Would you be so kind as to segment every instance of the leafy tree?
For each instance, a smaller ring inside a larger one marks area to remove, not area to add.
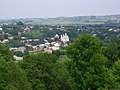
[[[68,56],[63,55],[65,56],[60,56],[58,61],[56,63],[54,69],[55,72],[56,70],[55,74],[56,72],[55,77],[56,75],[56,81],[58,82],[59,86],[59,90],[72,90],[72,88],[73,84],[72,86],[72,80],[70,76],[69,72],[67,68],[67,63],[69,60],[70,59],[66,57]]]
[[[20,64],[22,68],[26,71],[29,82],[33,83],[32,84],[32,89],[35,90],[58,90],[58,86],[59,86],[56,82],[55,71],[53,71],[54,66],[57,59],[58,59],[55,55],[51,54],[44,53],[40,53],[38,54],[33,54],[26,57]]]
[[[20,21],[15,24],[18,26],[23,26],[24,24]]]
[[[2,47],[0,47],[0,90],[31,90],[31,87],[29,83],[28,82],[25,72],[24,73],[23,69],[20,68],[19,65],[18,65],[13,61],[13,57],[11,56],[13,56],[9,50]]]
[[[11,60],[10,61],[6,61],[4,58],[0,58],[0,90],[31,90],[30,82],[29,84],[25,73],[16,63]]]
[[[97,38],[90,35],[83,35],[74,41],[67,49],[67,51],[68,57],[72,59],[70,62],[69,67],[69,71],[75,82],[75,89],[84,90],[90,90],[103,89],[107,89],[112,88],[112,86],[114,82],[114,78],[112,74],[112,71],[106,67],[107,58],[104,56],[102,52],[103,48],[103,42]]]
[[[113,69],[113,73],[115,76],[116,83],[116,87],[117,89],[115,90],[119,90],[120,88],[120,60],[119,60],[115,62],[112,69]]]
[[[19,57],[23,57],[24,54],[22,52],[16,51],[15,50],[14,55],[15,55]]]
[[[104,55],[108,58],[108,67],[110,67],[111,68],[116,61],[120,58],[120,40],[118,40],[113,42],[109,44],[108,43],[104,51]]]
[[[117,61],[119,56],[119,52],[117,48],[117,44],[115,43],[111,43],[113,44],[108,44],[106,47],[105,52],[104,50],[104,54],[108,59],[108,67],[110,67],[111,68],[113,64]]]
[[[120,60],[120,39],[116,41],[117,46],[116,44],[116,46],[118,53],[118,57]]]
[[[53,55],[54,54],[59,57],[62,56],[66,55],[66,50],[55,50],[57,51],[53,51]]]
[[[0,57],[6,59],[4,60],[8,61],[13,59],[13,53],[7,49],[2,47],[1,45],[0,47]]]

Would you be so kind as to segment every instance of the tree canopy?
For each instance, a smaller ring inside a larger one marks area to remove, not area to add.
[[[38,53],[40,54],[33,54],[26,57],[23,61],[22,63],[21,61],[21,67],[26,71],[29,82],[33,83],[32,84],[32,89],[35,90],[57,90],[58,88],[58,86],[55,80],[56,75],[55,77],[54,72],[56,71],[53,71],[54,65],[55,67],[55,62],[56,62],[58,58],[54,55],[52,54],[42,53]]]
[[[100,40],[97,38],[90,35],[83,35],[76,39],[67,49],[67,53],[68,57],[72,59],[68,68],[69,68],[69,71],[75,82],[75,86],[77,90],[79,89],[81,90],[88,89],[92,90],[101,89],[105,89],[112,88],[112,84],[114,81],[114,77],[113,79],[111,70],[106,67],[107,58],[103,55],[102,51],[104,46],[104,43]]]

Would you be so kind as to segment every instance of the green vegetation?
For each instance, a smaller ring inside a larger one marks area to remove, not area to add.
[[[72,44],[67,48],[68,56],[72,59],[69,66],[69,71],[71,72],[71,76],[72,76],[75,82],[75,86],[77,90],[90,90],[107,89],[112,88],[113,82],[114,82],[114,78],[110,69],[106,67],[107,59],[108,58],[103,55],[102,50],[103,46],[104,46],[102,41],[101,41],[95,37],[93,37],[89,35],[86,35],[82,36],[76,40],[75,40],[73,44]]]
[[[57,90],[58,86],[56,82],[55,76],[54,74],[55,70],[54,72],[53,69],[55,65],[54,65],[57,60],[57,57],[55,55],[44,53],[39,53],[41,54],[36,54],[28,56],[22,61],[24,62],[21,62],[20,66],[21,64],[21,66],[25,71],[27,73],[28,81],[32,83],[32,86],[33,90],[50,90],[48,89],[53,90]]]
[[[0,47],[0,90],[120,90],[120,59],[119,55],[120,50],[119,49],[120,45],[118,41],[114,42],[114,44],[106,44],[102,41],[96,37],[87,34],[79,37],[64,50],[60,51],[56,51],[52,53],[54,54],[42,53],[30,54],[26,56],[23,60],[17,63],[15,63],[13,57],[12,59],[12,54],[10,51]],[[116,49],[116,52],[112,51]],[[22,55],[19,53],[15,53],[20,55]]]
[[[0,47],[0,56],[1,54],[0,59],[0,90],[31,90],[31,86],[27,79],[25,71],[21,68],[20,67],[19,65],[15,63],[10,52],[7,50]]]
[[[16,24],[1,25],[2,30],[0,32],[0,39],[1,43],[4,39],[8,39],[9,41],[9,43],[2,44],[6,47],[21,47],[26,45],[26,43],[29,44],[36,46],[35,45],[43,44],[45,39],[46,40],[48,40],[48,42],[55,41],[55,40],[50,39],[55,37],[54,36],[57,34],[59,35],[59,37],[65,33],[67,33],[70,39],[70,42],[73,42],[79,35],[88,34],[94,35],[102,40],[106,43],[111,43],[111,42],[119,40],[120,36],[119,34],[120,30],[119,28],[120,26],[117,24],[113,25],[103,24],[98,25],[96,24],[88,24],[90,25],[82,24],[84,25],[79,24],[71,25],[39,25],[27,25],[24,23],[20,22],[22,21],[15,23]],[[38,41],[34,41],[33,39],[39,39]],[[29,40],[30,39],[33,41],[28,42]],[[60,41],[60,37],[59,40],[57,41]],[[22,38],[23,36],[23,40]]]
[[[36,38],[34,39],[39,38],[45,33],[43,33],[38,30],[32,30],[34,31],[24,33],[23,36],[30,38],[34,38],[32,39]]]

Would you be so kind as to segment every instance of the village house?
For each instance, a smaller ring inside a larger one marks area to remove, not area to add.
[[[50,48],[44,48],[44,52],[51,53],[52,53],[52,49]]]
[[[16,46],[15,48],[11,48],[8,50],[12,51],[16,51],[17,50]]]
[[[19,57],[15,55],[13,57],[16,61],[17,62],[23,60],[23,57]]]
[[[25,47],[18,47],[16,51],[24,53],[26,49]]]
[[[33,39],[33,41],[39,41],[39,39]]]
[[[59,43],[55,43],[53,47],[52,45],[52,50],[59,50],[60,48],[60,44]]]
[[[1,43],[5,44],[9,43],[9,40],[8,39],[4,39]]]
[[[28,38],[24,37],[21,37],[22,40],[23,38],[23,40]]]
[[[57,33],[54,37],[54,38],[58,38],[59,40],[59,35]]]
[[[9,36],[8,39],[12,40],[14,37],[13,36]]]
[[[0,26],[0,31],[2,31],[3,30]]]
[[[31,32],[31,29],[27,26],[24,30],[23,32]]]

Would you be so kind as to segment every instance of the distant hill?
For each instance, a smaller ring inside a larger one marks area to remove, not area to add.
[[[43,18],[32,18],[18,19],[12,19],[6,20],[8,19],[2,19],[0,20],[0,24],[5,24],[14,23],[18,21],[21,21],[26,24],[103,24],[108,22],[111,23],[120,23],[120,14],[116,15],[112,15],[98,16],[78,16],[68,17],[64,17],[50,18],[45,19]]]

